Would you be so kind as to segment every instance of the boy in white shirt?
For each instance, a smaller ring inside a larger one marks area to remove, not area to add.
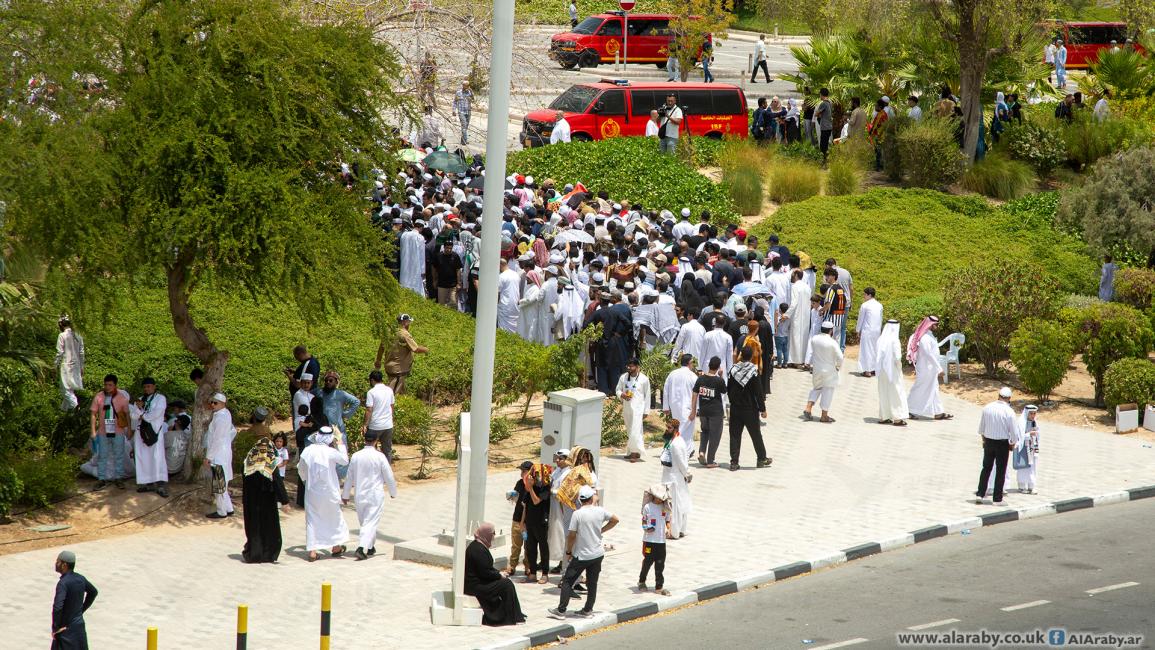
[[[378,370],[373,370],[369,376],[371,387],[366,396],[365,404],[367,411],[363,428],[363,435],[371,435],[380,441],[380,449],[390,463],[394,459],[392,451],[393,433],[393,410],[395,399],[394,391],[384,382],[382,373]]]
[[[666,543],[670,514],[666,506],[668,495],[668,489],[665,484],[652,485],[646,492],[642,512],[643,546],[643,562],[638,583],[639,592],[647,590],[646,581],[651,565],[655,570],[655,593],[662,595],[669,595],[669,591],[664,588],[664,568],[666,556]]]

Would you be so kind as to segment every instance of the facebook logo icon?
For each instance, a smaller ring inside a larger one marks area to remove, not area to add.
[[[1066,629],[1054,628],[1049,630],[1048,631],[1047,636],[1048,644],[1052,646],[1060,646],[1064,645],[1066,638]]]

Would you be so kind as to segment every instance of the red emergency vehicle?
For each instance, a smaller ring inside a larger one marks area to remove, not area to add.
[[[1115,47],[1124,48],[1129,34],[1127,23],[1121,22],[1080,22],[1048,21],[1041,26],[1053,37],[1059,37],[1067,48],[1067,68],[1087,68],[1097,62],[1100,51]],[[1136,43],[1129,46],[1138,51],[1143,51],[1143,47]]]
[[[604,79],[598,82],[573,85],[553,101],[548,108],[529,112],[524,119],[520,139],[527,148],[549,143],[557,112],[562,110],[571,130],[571,140],[588,141],[623,136],[644,136],[651,111],[665,105],[667,94],[673,93],[685,116],[680,128],[680,136],[692,135],[720,138],[727,134],[742,138],[747,136],[749,129],[746,99],[742,89],[733,85],[717,83],[635,83],[624,80]]]
[[[577,66],[585,68],[596,67],[598,63],[613,63],[617,54],[619,58],[628,54],[627,63],[653,63],[663,68],[668,58],[670,44],[673,38],[669,27],[672,14],[629,14],[628,22],[628,52],[623,52],[623,40],[625,16],[620,10],[589,16],[570,31],[552,36],[548,55],[567,70]]]

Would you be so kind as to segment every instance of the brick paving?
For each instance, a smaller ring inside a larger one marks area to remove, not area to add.
[[[481,647],[555,626],[544,611],[557,603],[557,586],[519,585],[519,596],[530,621],[526,625],[502,629],[433,627],[427,614],[430,592],[448,587],[449,570],[389,559],[392,543],[432,535],[449,526],[453,512],[453,482],[441,482],[405,488],[396,500],[388,501],[379,533],[378,556],[364,563],[348,557],[305,562],[303,513],[294,510],[281,516],[286,549],[276,565],[244,565],[239,558],[244,539],[240,517],[220,524],[184,528],[162,527],[141,534],[70,545],[79,557],[78,567],[102,592],[87,618],[90,642],[94,648],[143,648],[147,626],[158,626],[161,648],[231,648],[237,603],[249,605],[249,648],[310,648],[318,642],[320,583],[333,583],[333,646],[346,649]],[[788,370],[777,373],[768,405],[770,417],[764,431],[773,467],[753,470],[753,451],[745,440],[742,471],[696,468],[691,490],[695,508],[687,537],[670,543],[666,580],[675,600],[693,588],[757,574],[799,560],[816,561],[863,542],[899,538],[920,527],[995,511],[971,501],[982,451],[976,431],[980,408],[944,395],[945,406],[957,417],[947,422],[913,421],[905,428],[876,425],[876,381],[844,373],[831,412],[835,425],[800,420],[810,376]],[[1155,484],[1155,450],[1141,440],[1047,423],[1043,412],[1038,494],[1006,497],[1015,508]],[[603,458],[600,468],[606,506],[624,521],[605,538],[614,548],[606,556],[596,610],[609,611],[657,599],[634,590],[640,561],[640,528],[635,524],[643,488],[661,477],[654,447],[645,463],[629,464],[617,457]],[[6,633],[3,648],[46,645],[55,577],[51,565],[57,550],[47,549],[0,557],[5,594],[0,610]],[[503,495],[516,481],[516,472],[494,472],[489,477],[488,517],[505,529],[511,510]],[[728,435],[724,433],[719,458],[728,458]],[[351,508],[344,513],[354,531],[358,524]]]

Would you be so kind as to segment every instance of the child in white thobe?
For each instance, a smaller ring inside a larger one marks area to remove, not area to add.
[[[355,487],[355,495],[354,502],[360,525],[358,547],[355,553],[360,560],[375,553],[375,539],[384,501],[383,487],[387,487],[391,498],[396,498],[397,490],[395,479],[389,463],[384,454],[375,447],[376,438],[368,435],[365,440],[365,447],[350,458],[347,474],[342,496],[343,502],[348,502],[351,490]]]

